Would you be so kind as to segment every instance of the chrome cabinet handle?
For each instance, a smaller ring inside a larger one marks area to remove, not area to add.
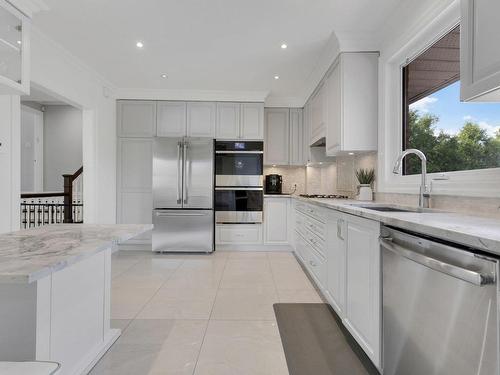
[[[342,227],[344,220],[342,219],[338,219],[337,222],[337,237],[342,240],[344,240],[344,238],[342,236]]]
[[[393,242],[389,239],[380,238],[380,243],[383,248],[396,254],[404,257],[431,269],[479,286],[494,284],[496,280],[494,275],[484,274],[462,267],[441,261],[441,260],[410,250]]]
[[[178,180],[177,187],[177,204],[181,204],[182,202],[181,194],[182,186],[182,165],[181,146],[181,142],[177,142],[177,157],[178,155],[177,164],[177,176]]]

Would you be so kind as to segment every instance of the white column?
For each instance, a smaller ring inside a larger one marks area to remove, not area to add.
[[[0,190],[0,233],[2,233],[18,230],[20,226],[20,96],[16,95],[0,95]]]

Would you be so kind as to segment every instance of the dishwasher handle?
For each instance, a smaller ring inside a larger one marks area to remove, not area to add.
[[[381,238],[380,241],[382,247],[396,254],[404,257],[429,268],[448,275],[479,286],[494,284],[496,280],[495,276],[491,274],[485,274],[464,268],[459,266],[453,265],[406,248],[395,243],[390,238]]]

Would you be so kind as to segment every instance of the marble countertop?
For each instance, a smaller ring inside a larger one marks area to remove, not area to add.
[[[500,220],[491,218],[480,217],[436,210],[427,210],[423,212],[382,212],[354,206],[353,204],[379,205],[383,204],[395,207],[405,207],[381,202],[364,202],[353,200],[304,198],[293,195],[293,198],[306,202],[333,209],[350,214],[378,221],[384,224],[431,236],[497,255],[500,255]]]
[[[0,235],[0,283],[31,283],[61,269],[65,268],[90,256],[148,231],[152,229],[152,225],[121,224],[115,225],[70,224],[54,224],[26,230],[18,231]]]
[[[264,194],[264,198],[289,198],[293,195],[289,194],[284,193],[280,194]]]

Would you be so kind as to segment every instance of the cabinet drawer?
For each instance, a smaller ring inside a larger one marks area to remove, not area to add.
[[[301,212],[306,214],[323,223],[327,222],[326,221],[326,210],[321,207],[320,207],[302,202],[297,202],[296,205],[296,209]]]
[[[322,257],[326,257],[325,254],[325,244],[324,240],[323,240],[309,230],[307,230],[304,237],[305,237],[306,242],[316,250]]]
[[[296,232],[295,233],[295,234],[296,254],[302,259],[305,264],[306,262],[309,257],[307,253],[308,253],[308,245],[304,238],[300,233]]]
[[[326,263],[325,259],[316,252],[314,248],[309,248],[308,255],[309,257],[307,261],[307,267],[312,273],[319,285],[318,286],[322,288],[326,285]]]
[[[305,220],[305,224],[306,228],[314,234],[319,237],[323,240],[326,238],[326,224],[319,221],[311,217],[306,217]]]
[[[224,224],[216,226],[216,244],[260,244],[262,241],[262,225],[258,224],[250,224],[246,225],[244,224],[233,225]]]

